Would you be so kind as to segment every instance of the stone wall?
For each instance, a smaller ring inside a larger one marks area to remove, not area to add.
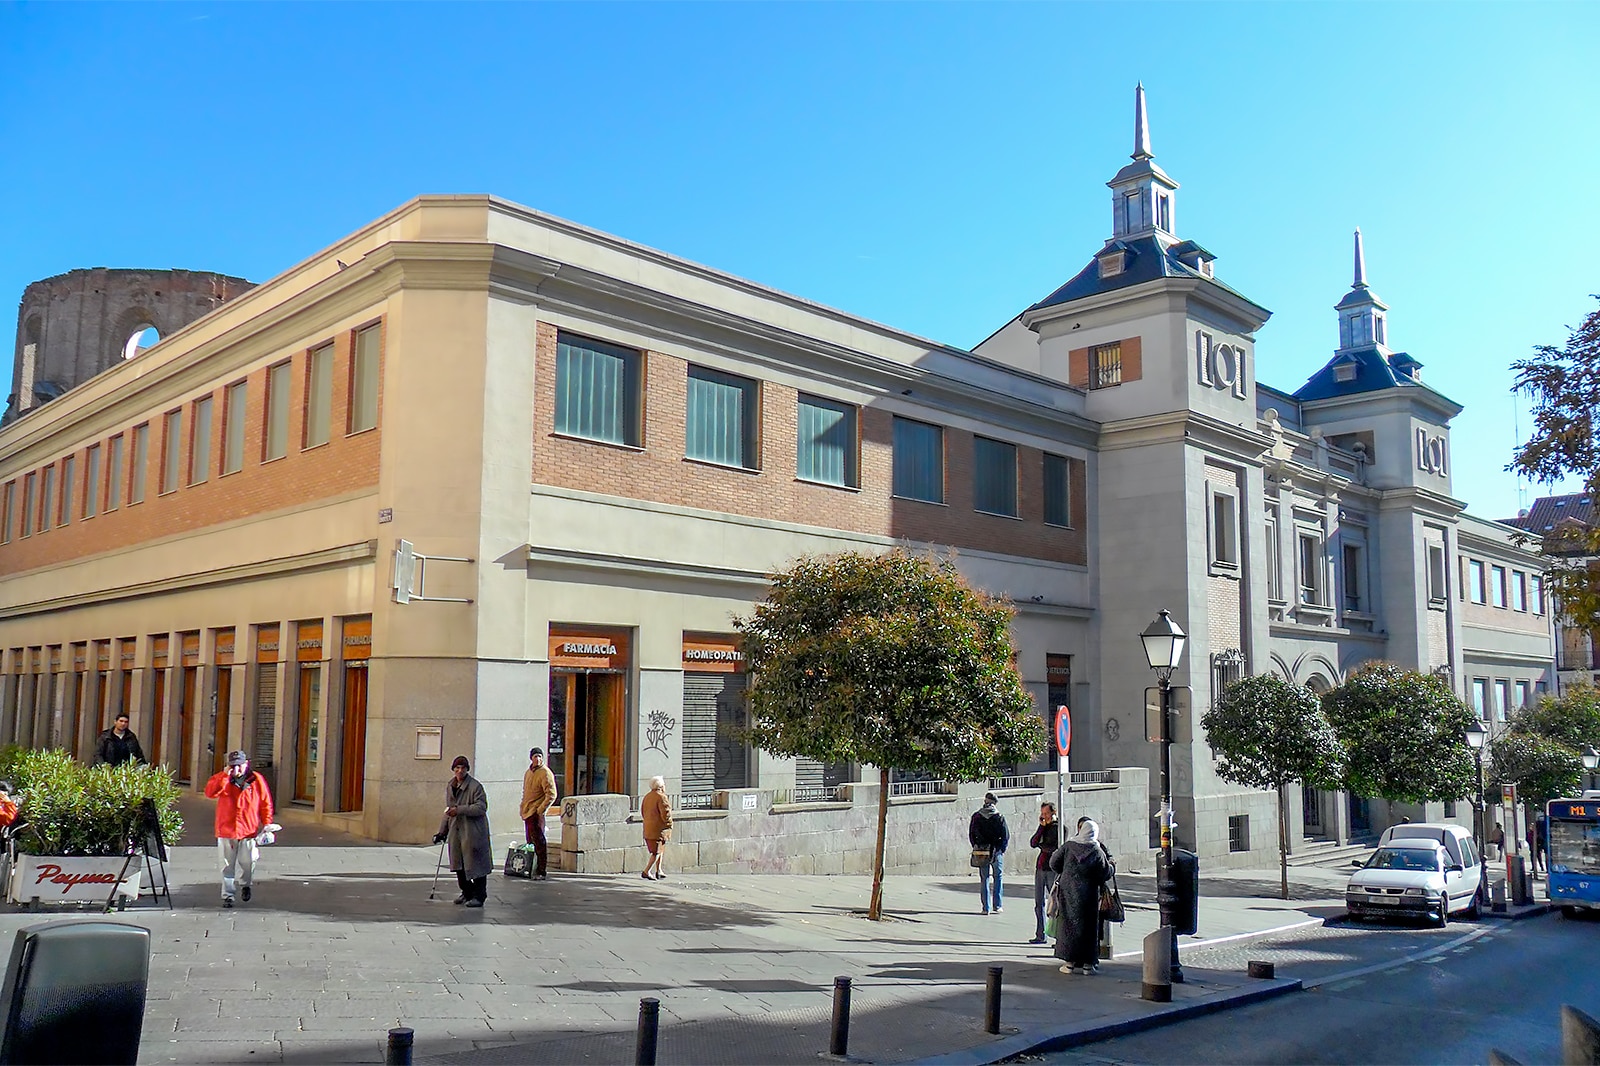
[[[711,873],[860,874],[871,873],[878,815],[878,785],[874,781],[842,786],[838,802],[794,804],[775,803],[772,789],[718,791],[714,809],[677,811],[665,866],[670,872]],[[970,870],[967,825],[989,787],[982,782],[954,786],[942,793],[891,798],[887,821],[885,872],[903,874],[966,874]],[[639,814],[630,811],[630,797],[620,795],[568,797],[562,801],[559,869],[584,873],[635,873],[642,869],[646,858]],[[1143,767],[1107,771],[1108,782],[1071,785],[1066,794],[1064,823],[1074,827],[1079,816],[1093,817],[1102,827],[1103,838],[1123,870],[1153,872],[1148,845],[1148,773]],[[1012,835],[1007,871],[1031,871],[1035,857],[1027,842],[1038,823],[1039,803],[1056,800],[1056,773],[1041,773],[1021,780],[1026,787],[994,789]]]

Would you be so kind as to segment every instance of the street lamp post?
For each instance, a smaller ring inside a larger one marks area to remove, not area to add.
[[[1486,828],[1487,816],[1482,759],[1482,751],[1488,736],[1487,732],[1479,722],[1473,721],[1466,730],[1466,740],[1474,755],[1477,778],[1477,844],[1480,860],[1480,878],[1478,897],[1480,908],[1487,897],[1488,883],[1486,853]]]
[[[1170,714],[1170,679],[1181,658],[1187,638],[1184,632],[1171,618],[1168,610],[1162,610],[1157,618],[1140,635],[1149,666],[1156,672],[1160,694],[1160,739],[1159,780],[1161,804],[1160,811],[1160,858],[1158,868],[1158,902],[1161,926],[1168,928],[1171,936],[1171,964],[1169,978],[1175,984],[1183,981],[1178,955],[1175,908],[1176,898],[1172,875],[1173,857],[1170,752],[1172,733]]]
[[[1600,763],[1600,754],[1593,746],[1585,745],[1581,753],[1581,760],[1587,777],[1592,777]],[[1592,784],[1592,780],[1585,783]]]

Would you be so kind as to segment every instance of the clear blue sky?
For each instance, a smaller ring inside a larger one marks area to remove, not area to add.
[[[1134,82],[1147,85],[1156,158],[1179,183],[1178,232],[1217,253],[1219,276],[1275,313],[1257,340],[1260,379],[1293,390],[1327,360],[1337,340],[1333,305],[1350,285],[1350,231],[1364,229],[1370,281],[1391,307],[1390,341],[1423,361],[1425,379],[1468,408],[1453,426],[1454,486],[1475,512],[1497,518],[1517,510],[1520,487],[1503,469],[1518,436],[1508,365],[1538,343],[1562,343],[1600,290],[1596,263],[1600,4],[965,4],[183,5],[14,4],[0,7],[1,297],[9,308],[28,282],[83,265],[208,269],[264,280],[420,192],[489,192],[945,343],[969,347],[1080,269],[1111,231],[1106,180],[1128,159]],[[10,347],[4,347],[0,381],[9,392]]]

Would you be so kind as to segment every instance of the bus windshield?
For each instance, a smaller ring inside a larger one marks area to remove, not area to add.
[[[1550,824],[1549,867],[1552,872],[1586,875],[1600,875],[1600,823],[1593,820],[1570,820],[1552,817]]]

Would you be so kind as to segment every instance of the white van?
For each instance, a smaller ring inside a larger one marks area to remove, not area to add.
[[[1441,925],[1451,913],[1465,913],[1468,918],[1478,918],[1483,889],[1481,857],[1471,831],[1459,825],[1447,823],[1401,823],[1385,829],[1378,842],[1380,850],[1386,846],[1403,847],[1426,841],[1444,849],[1446,859],[1443,880],[1448,902],[1446,913],[1441,916]]]

